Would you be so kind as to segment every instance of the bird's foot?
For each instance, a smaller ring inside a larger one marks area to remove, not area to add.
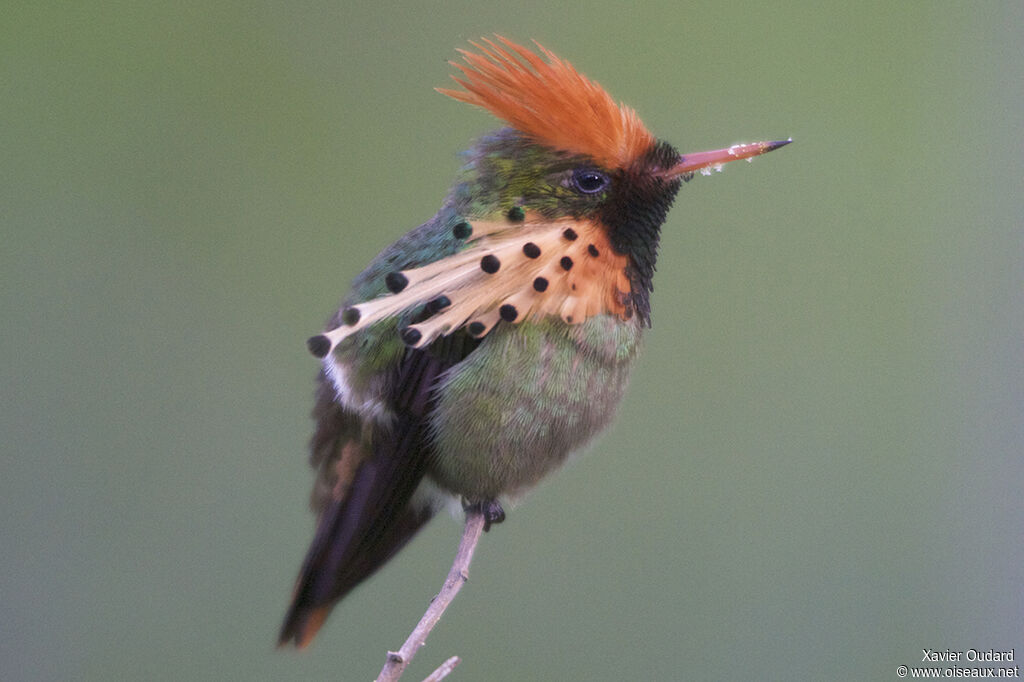
[[[463,501],[463,507],[465,511],[475,510],[480,512],[484,517],[484,532],[488,532],[492,524],[500,524],[505,520],[506,516],[504,509],[496,499],[491,499],[473,503]]]

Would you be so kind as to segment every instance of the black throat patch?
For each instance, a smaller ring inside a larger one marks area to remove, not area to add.
[[[612,246],[618,253],[630,256],[630,265],[627,270],[632,290],[631,299],[635,312],[645,326],[650,326],[650,294],[653,290],[653,280],[661,227],[681,185],[681,178],[663,178],[655,172],[670,167],[679,159],[679,152],[667,143],[659,141],[631,168],[618,172],[614,178],[612,195],[602,209],[601,220],[608,228]]]

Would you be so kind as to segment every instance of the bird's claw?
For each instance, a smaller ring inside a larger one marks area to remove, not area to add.
[[[505,520],[506,516],[504,509],[498,501],[493,499],[473,503],[463,502],[463,507],[465,511],[475,510],[480,512],[484,518],[484,532],[488,532],[492,524],[500,524]]]

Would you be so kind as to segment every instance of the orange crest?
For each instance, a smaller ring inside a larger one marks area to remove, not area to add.
[[[547,61],[528,49],[500,36],[495,36],[500,43],[484,38],[485,45],[471,42],[482,54],[459,50],[467,64],[451,64],[462,71],[464,77],[452,76],[466,91],[438,89],[442,94],[486,109],[539,143],[571,153],[587,155],[606,168],[627,167],[656,142],[632,108],[617,104],[603,88],[578,72],[568,63],[537,43],[538,48]]]

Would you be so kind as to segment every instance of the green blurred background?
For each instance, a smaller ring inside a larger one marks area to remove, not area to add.
[[[2,474],[0,478],[0,680],[370,680],[417,620],[448,569],[462,526],[444,517],[337,610],[310,652],[276,652],[273,640],[311,530],[305,448],[315,362],[303,348],[368,259],[437,209],[464,147],[496,121],[431,90],[446,83],[456,48],[494,31],[549,46],[638,110],[651,129],[686,152],[793,135],[787,149],[686,185],[664,230],[652,330],[619,418],[609,434],[535,492],[483,541],[469,583],[406,677],[418,680],[452,653],[465,657],[453,680],[895,679],[896,665],[920,662],[922,648],[1024,649],[1024,165],[1023,4],[1003,3],[596,3],[275,3],[271,2],[9,3],[0,26],[0,259]]]

